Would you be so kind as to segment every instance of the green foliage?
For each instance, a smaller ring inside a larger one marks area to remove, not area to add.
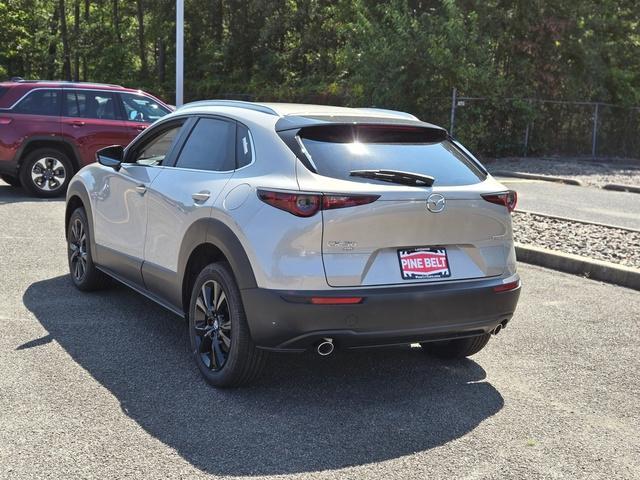
[[[451,90],[455,86],[461,95],[487,98],[483,103],[471,102],[459,111],[458,136],[475,148],[492,153],[513,152],[520,148],[520,138],[527,124],[543,124],[542,111],[525,102],[505,104],[504,98],[536,98],[601,101],[625,105],[640,105],[640,24],[635,0],[355,0],[185,0],[185,94],[188,100],[223,96],[227,97],[375,106],[407,110],[433,122],[448,126]],[[147,89],[171,101],[174,87],[175,53],[175,0],[1,0],[0,9],[0,77],[21,76],[28,78],[64,78],[64,44],[69,49],[72,77],[77,70],[80,80],[116,83]],[[67,35],[62,38],[61,15],[66,19]],[[140,30],[138,6],[142,9],[144,30]],[[144,70],[142,56],[149,67]]]

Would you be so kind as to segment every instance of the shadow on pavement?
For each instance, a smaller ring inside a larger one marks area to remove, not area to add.
[[[0,204],[6,204],[24,202],[64,202],[64,195],[49,199],[36,197],[29,194],[22,187],[13,187],[5,183],[0,181]]]
[[[481,381],[487,376],[479,365],[469,360],[448,364],[427,357],[418,349],[400,348],[338,353],[328,360],[310,355],[272,355],[264,374],[257,384],[242,389],[218,391],[208,386],[200,377],[187,349],[187,330],[184,322],[141,296],[123,287],[114,287],[104,292],[84,294],[77,291],[65,275],[32,284],[23,295],[24,303],[49,333],[74,359],[119,400],[123,411],[147,431],[201,470],[223,475],[269,475],[334,469],[391,459],[442,445],[465,434],[503,407],[503,397],[490,383]],[[19,348],[37,348],[49,338],[31,341]]]

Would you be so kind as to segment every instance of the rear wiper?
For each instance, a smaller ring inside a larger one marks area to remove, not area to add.
[[[391,170],[350,170],[350,176],[360,177],[374,179],[388,182],[414,186],[424,186],[429,187],[433,185],[435,178],[431,176],[401,171]]]

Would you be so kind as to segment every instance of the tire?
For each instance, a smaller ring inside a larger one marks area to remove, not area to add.
[[[216,387],[235,387],[248,384],[262,372],[266,358],[266,352],[256,348],[251,338],[239,290],[228,264],[221,262],[210,264],[204,268],[194,282],[189,309],[189,331],[190,345],[194,360],[207,382]]]
[[[84,208],[78,207],[71,215],[67,229],[67,244],[69,269],[71,278],[76,288],[82,291],[93,291],[98,290],[104,287],[108,280],[107,276],[104,273],[97,269],[93,261],[90,245],[90,232],[87,217]]]
[[[55,148],[41,148],[33,151],[28,154],[22,163],[20,170],[20,181],[22,185],[27,191],[36,196],[44,198],[51,198],[59,196],[65,193],[68,184],[74,172],[72,163],[68,156],[63,152]]]
[[[468,357],[477,353],[485,347],[490,340],[491,334],[485,334],[477,336],[451,340],[422,343],[420,345],[426,353],[438,357],[451,359]]]
[[[18,177],[15,177],[10,175],[2,174],[0,177],[4,182],[13,187],[20,187],[21,183]]]

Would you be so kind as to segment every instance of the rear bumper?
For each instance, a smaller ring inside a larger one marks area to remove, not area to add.
[[[331,337],[339,348],[351,348],[412,343],[476,335],[492,331],[497,325],[512,318],[520,293],[520,285],[515,289],[503,292],[495,292],[493,287],[503,284],[504,279],[493,279],[450,284],[436,284],[382,288],[350,289],[315,291],[281,291],[256,288],[241,291],[253,340],[259,347],[272,350],[295,351],[306,350],[322,338]],[[312,296],[363,297],[362,303],[351,305],[319,305],[307,303]],[[512,276],[511,281],[518,279]]]

